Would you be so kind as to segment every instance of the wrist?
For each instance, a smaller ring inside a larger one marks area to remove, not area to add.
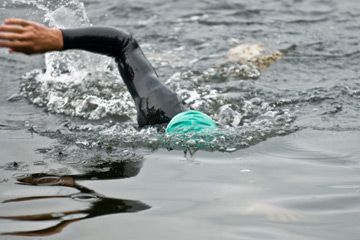
[[[51,50],[57,51],[61,51],[63,48],[64,44],[62,31],[60,29],[56,28],[52,28],[51,30],[53,37],[54,35],[53,49]]]

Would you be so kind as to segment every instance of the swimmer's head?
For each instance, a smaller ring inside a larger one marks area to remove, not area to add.
[[[172,118],[172,119],[167,126],[166,131],[167,134],[179,134],[194,133],[211,132],[217,129],[217,126],[214,120],[213,120],[207,115],[201,112],[192,110],[190,110],[178,114]]]

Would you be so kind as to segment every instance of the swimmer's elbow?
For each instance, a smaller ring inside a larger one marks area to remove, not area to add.
[[[124,31],[114,28],[112,28],[113,33],[116,39],[116,44],[114,41],[114,44],[117,48],[118,51],[125,52],[127,49],[138,46],[137,41],[133,38],[132,34],[130,34]]]
[[[106,47],[110,49],[107,54],[108,55],[117,58],[123,56],[127,51],[131,51],[139,46],[135,38],[131,34],[119,29],[115,28],[107,27],[108,28],[104,28],[103,35],[103,43]]]
[[[120,43],[120,49],[117,49],[121,51],[122,55],[126,53],[127,51],[131,51],[139,47],[139,45],[137,41],[133,36],[132,34],[127,33],[120,30],[118,30],[118,39]]]

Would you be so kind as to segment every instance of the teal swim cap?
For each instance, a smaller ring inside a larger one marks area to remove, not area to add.
[[[205,131],[212,131],[217,129],[217,126],[214,120],[213,120],[207,115],[201,112],[192,110],[190,110],[178,114],[172,118],[172,119],[167,126],[166,131],[166,133],[171,134],[179,134],[190,133],[194,132],[197,133]]]

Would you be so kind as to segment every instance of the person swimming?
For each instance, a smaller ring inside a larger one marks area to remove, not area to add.
[[[148,60],[145,56],[138,43],[131,35],[123,31],[109,27],[91,27],[68,29],[50,28],[44,25],[34,22],[16,18],[6,19],[0,27],[0,48],[7,48],[12,52],[16,52],[23,53],[28,55],[53,51],[63,51],[77,49],[96,53],[106,55],[115,59],[121,76],[135,103],[137,114],[137,120],[139,127],[160,124],[168,124],[166,132],[170,134],[177,134],[191,132],[200,132],[206,130],[212,130],[216,129],[216,123],[207,115],[201,112],[192,110],[186,111],[180,102],[176,94],[167,87],[159,80],[156,72]]]

